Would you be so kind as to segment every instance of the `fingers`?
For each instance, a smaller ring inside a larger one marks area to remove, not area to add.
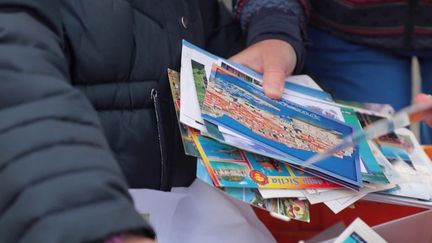
[[[278,99],[282,96],[284,89],[285,81],[287,77],[293,72],[296,62],[296,55],[294,50],[291,45],[286,42],[278,40],[268,40],[266,44],[269,50],[263,53],[263,64],[264,68],[263,73],[263,87],[266,95],[273,99]]]
[[[432,96],[422,93],[415,95],[415,103],[423,103],[432,102]],[[424,120],[428,125],[432,127],[432,111],[427,111],[427,113],[422,115],[424,115]]]
[[[284,87],[284,82],[287,75],[285,65],[276,55],[267,57],[263,54],[255,55],[254,49],[250,50],[245,50],[230,58],[233,61],[246,66],[260,73],[263,73],[263,87],[265,94],[269,97],[273,99],[279,99],[282,95]]]
[[[229,59],[246,66],[260,73],[263,73],[263,88],[266,95],[273,99],[279,99],[283,93],[286,77],[291,74],[295,67],[296,63],[296,54],[291,45],[284,41],[274,39],[259,41],[238,54]]]
[[[432,100],[432,96],[428,95],[429,94],[419,93],[421,94],[417,94],[415,97],[415,103],[423,103],[428,102]]]

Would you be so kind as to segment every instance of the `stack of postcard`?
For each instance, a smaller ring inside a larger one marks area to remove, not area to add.
[[[304,75],[290,77],[286,82],[283,97],[277,101],[266,97],[262,89],[262,79],[261,75],[247,68],[211,54],[183,40],[180,74],[172,70],[168,70],[173,99],[177,110],[186,154],[197,157],[197,177],[211,185],[238,199],[269,211],[275,216],[286,220],[293,219],[309,221],[309,204],[324,203],[336,213],[342,210],[367,195],[372,200],[411,203],[427,206],[432,206],[432,165],[415,138],[409,130],[402,129],[372,141],[364,141],[355,147],[341,151],[326,159],[312,165],[301,166],[308,158],[331,147],[355,131],[360,130],[375,120],[388,116],[394,111],[387,105],[337,103],[310,78]]]

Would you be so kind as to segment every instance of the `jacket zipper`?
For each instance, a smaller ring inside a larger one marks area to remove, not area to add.
[[[408,10],[408,16],[406,25],[405,29],[404,44],[405,48],[409,50],[412,49],[413,40],[414,32],[414,25],[415,13],[415,9],[417,5],[417,0],[411,0],[409,1]]]
[[[168,191],[170,189],[169,180],[168,182],[169,176],[169,168],[167,162],[165,158],[166,149],[165,148],[165,143],[164,139],[165,137],[162,120],[160,104],[159,105],[158,93],[157,91],[154,87],[151,91],[151,99],[153,100],[155,111],[157,126],[158,134],[158,138],[160,153],[161,168],[160,181],[160,190],[164,191]]]

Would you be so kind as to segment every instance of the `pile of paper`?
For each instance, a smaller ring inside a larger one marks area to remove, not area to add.
[[[323,91],[312,79],[304,75],[290,77],[286,82],[283,98],[279,100],[273,100],[266,97],[261,87],[262,79],[261,75],[239,65],[211,54],[183,40],[180,75],[173,70],[168,71],[175,106],[178,112],[183,141],[186,154],[197,157],[197,177],[205,181],[235,198],[269,211],[275,216],[286,220],[293,219],[306,221],[310,219],[309,204],[323,203],[336,213],[351,205],[356,201],[366,196],[372,200],[409,203],[428,207],[432,206],[432,165],[411,132],[406,129],[400,129],[395,132],[371,141],[364,141],[355,147],[340,151],[329,158],[306,167],[301,166],[308,158],[329,148],[341,141],[345,137],[375,121],[390,114],[392,110],[389,106],[368,104],[358,105],[336,103],[329,94]]]

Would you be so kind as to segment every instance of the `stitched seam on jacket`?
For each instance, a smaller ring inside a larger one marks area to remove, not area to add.
[[[0,130],[0,134],[8,132],[11,130],[16,129],[23,126],[32,125],[32,123],[35,123],[47,120],[51,120],[58,121],[73,123],[80,125],[84,125],[99,128],[98,124],[93,123],[84,121],[81,121],[77,119],[57,117],[53,116],[49,116],[51,117],[41,117],[34,119],[27,120],[19,123],[13,124],[12,126],[1,129]]]
[[[52,148],[56,146],[65,145],[89,146],[96,148],[105,149],[106,147],[100,144],[86,141],[76,141],[60,142],[56,142],[50,141],[49,143],[45,143],[31,148],[23,151],[17,155],[4,162],[3,161],[0,165],[0,171],[7,167],[8,165],[14,161],[21,159],[32,154],[32,153],[36,153],[46,149],[48,149]]]

